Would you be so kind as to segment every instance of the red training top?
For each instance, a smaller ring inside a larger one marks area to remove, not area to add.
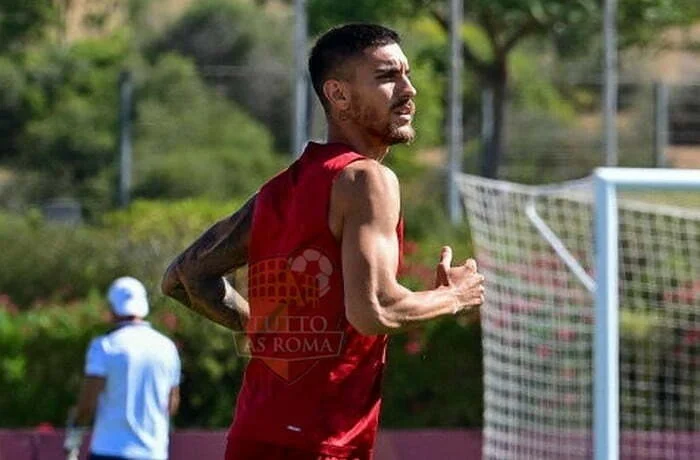
[[[352,162],[368,158],[350,150],[345,144],[309,144],[301,158],[262,187],[256,199],[249,249],[249,281],[248,292],[251,314],[247,329],[251,358],[246,370],[229,437],[293,447],[324,455],[369,458],[376,436],[381,400],[381,381],[386,359],[387,335],[363,336],[348,323],[345,313],[340,242],[336,240],[328,225],[331,187],[339,172]],[[397,232],[400,249],[403,245],[403,223],[399,222]]]

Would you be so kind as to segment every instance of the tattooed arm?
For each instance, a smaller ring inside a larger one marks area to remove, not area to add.
[[[177,300],[188,308],[229,329],[236,331],[242,331],[249,316],[248,302],[229,284],[224,275],[247,264],[248,247],[255,199],[255,194],[245,205],[232,215],[216,223],[204,233],[172,262],[166,271],[161,286],[163,293]]]

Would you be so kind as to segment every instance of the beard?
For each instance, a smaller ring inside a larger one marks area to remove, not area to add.
[[[415,138],[416,133],[410,121],[400,124],[394,123],[390,123],[388,129],[383,138],[388,145],[405,144],[411,143]]]
[[[414,139],[416,134],[411,121],[393,120],[394,112],[398,106],[404,105],[405,101],[401,104],[395,105],[387,112],[382,114],[376,108],[358,105],[350,109],[350,117],[354,119],[357,123],[365,128],[372,136],[380,139],[385,144],[389,146],[399,144],[406,144],[411,143]]]

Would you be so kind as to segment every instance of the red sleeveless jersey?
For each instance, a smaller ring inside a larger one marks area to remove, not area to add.
[[[381,381],[386,358],[387,336],[362,336],[348,322],[345,313],[340,242],[334,237],[328,225],[331,187],[339,172],[352,162],[367,159],[341,144],[309,144],[303,155],[287,169],[264,185],[256,198],[249,248],[249,281],[248,292],[251,314],[247,329],[251,358],[246,370],[229,437],[294,447],[325,455],[370,458],[377,430],[381,399]],[[401,221],[396,229],[401,249],[403,228]]]

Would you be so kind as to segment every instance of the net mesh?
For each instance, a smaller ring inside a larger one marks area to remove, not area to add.
[[[527,186],[463,175],[458,180],[471,228],[479,267],[487,279],[488,300],[482,311],[485,381],[484,459],[583,459],[592,457],[594,300],[585,282],[593,277],[593,230],[592,181],[585,180],[553,186]],[[700,374],[700,209],[648,202],[645,196],[620,196],[619,207],[620,231],[620,454],[623,459],[681,459],[700,458]],[[567,265],[559,254],[566,251],[577,263]],[[554,243],[542,236],[548,231],[557,237]],[[675,203],[677,195],[668,195],[665,200]]]

